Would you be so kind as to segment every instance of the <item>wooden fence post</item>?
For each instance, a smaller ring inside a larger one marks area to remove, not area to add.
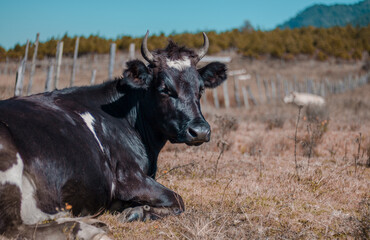
[[[289,94],[289,88],[288,83],[286,79],[283,80],[284,95],[285,96]]]
[[[114,65],[115,59],[116,44],[115,43],[111,43],[110,48],[110,54],[109,65],[108,78],[111,79],[113,78]]]
[[[249,105],[247,93],[247,91],[245,87],[242,87],[242,91],[244,103],[245,108],[248,110],[250,108]]]
[[[263,79],[263,81],[265,92],[265,97],[267,102],[269,103],[270,102],[270,98],[268,88],[268,81],[265,79]]]
[[[226,82],[225,80],[222,86],[223,86],[223,91],[224,97],[225,107],[228,109],[230,106],[230,102],[228,92],[227,80]]]
[[[255,106],[256,104],[257,106],[257,102],[253,95],[249,85],[246,86],[249,97]]]
[[[293,91],[299,92],[300,91],[299,88],[297,78],[295,74],[293,77],[293,83],[294,83],[293,87]]]
[[[57,45],[56,62],[56,71],[54,81],[54,89],[57,89],[59,85],[60,69],[62,60],[63,50],[63,41],[60,41]]]
[[[220,106],[219,103],[217,89],[218,88],[213,88],[212,90],[213,92],[214,104],[217,110],[218,109],[219,109]]]
[[[276,98],[276,89],[275,84],[273,80],[273,79],[270,80],[271,86],[271,98],[274,99]]]
[[[19,65],[18,69],[16,73],[16,82],[15,87],[14,96],[21,96],[22,94],[23,83],[22,82],[22,74],[25,60],[23,59]]]
[[[135,58],[135,45],[134,43],[130,43],[129,48],[129,58],[130,60],[134,60]]]
[[[90,81],[90,85],[94,85],[95,84],[96,70],[94,70],[96,69],[92,70],[91,80]]]
[[[280,99],[281,99],[281,94],[282,96],[281,92],[281,88],[282,86],[281,82],[281,78],[279,74],[276,74],[276,88],[277,98]]]
[[[79,42],[79,37],[77,37],[75,43],[74,53],[73,57],[72,72],[71,71],[70,87],[72,87],[74,85],[76,69],[76,66],[78,54]]]
[[[239,82],[238,78],[234,75],[233,77],[234,83],[234,95],[237,107],[240,107],[241,105],[240,97],[239,92]]]
[[[54,64],[52,60],[51,60],[48,67],[46,80],[45,85],[45,91],[48,92],[52,90],[52,80],[54,68]]]
[[[263,103],[264,102],[263,99],[262,95],[264,94],[262,94],[261,83],[259,74],[256,74],[256,80],[257,86],[259,97],[259,99],[258,97],[260,103]]]
[[[36,40],[34,46],[33,58],[32,59],[30,75],[27,91],[27,95],[30,95],[32,92],[33,77],[34,78],[36,64],[37,56],[39,41],[39,33],[37,33],[36,38]]]
[[[21,62],[16,75],[16,85],[14,95],[17,96],[22,96],[23,90],[24,78],[26,65],[28,57],[29,45],[29,40],[27,40],[25,52],[25,55],[22,61]]]

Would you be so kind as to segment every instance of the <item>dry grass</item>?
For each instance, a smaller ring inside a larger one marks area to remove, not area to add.
[[[219,110],[205,107],[204,112],[212,127],[212,141],[199,147],[189,147],[182,145],[167,145],[159,156],[158,181],[183,196],[186,207],[185,213],[178,217],[170,217],[157,221],[126,223],[117,223],[117,216],[107,213],[99,218],[108,224],[115,239],[349,239],[368,239],[370,223],[370,168],[366,165],[370,156],[370,84],[360,89],[330,97],[328,101],[328,107],[324,113],[304,112],[298,127],[298,137],[301,148],[297,148],[297,158],[299,170],[299,180],[295,174],[294,151],[294,136],[297,111],[296,107],[279,104],[257,106],[248,111],[239,109]],[[307,166],[307,149],[302,145],[305,140],[307,146],[311,145],[310,166]],[[361,147],[358,155],[358,138],[361,131]],[[298,66],[293,65],[293,71],[299,73]],[[309,62],[300,67],[305,71]],[[357,157],[357,169],[355,173],[355,157]],[[262,71],[269,66],[263,66],[258,69]],[[323,118],[331,121],[322,124]],[[325,65],[330,69],[330,63],[321,63]],[[263,64],[255,61],[253,66]],[[311,130],[307,131],[309,125]]]

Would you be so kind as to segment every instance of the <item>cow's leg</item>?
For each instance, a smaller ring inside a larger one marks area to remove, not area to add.
[[[82,218],[62,218],[49,223],[36,225],[20,225],[17,230],[10,234],[8,232],[8,236],[19,239],[37,239],[46,240],[50,239],[61,240],[69,239],[98,240],[108,240],[112,239],[108,234],[107,228],[105,224],[99,221],[94,219]]]
[[[151,218],[152,220],[164,217],[170,215],[177,215],[181,213],[185,210],[183,201],[180,195],[162,185],[151,178],[141,173],[141,171],[137,171],[129,178],[118,182],[117,189],[118,198],[122,201],[134,204],[136,207],[125,209],[120,217],[120,221],[132,221],[139,220],[144,221]]]

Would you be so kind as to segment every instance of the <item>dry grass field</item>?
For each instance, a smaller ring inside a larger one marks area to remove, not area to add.
[[[327,97],[327,108],[319,111],[311,109],[302,109],[297,132],[297,141],[294,140],[298,109],[290,105],[283,105],[280,100],[273,104],[266,104],[253,107],[248,111],[243,108],[221,109],[217,110],[209,106],[203,108],[204,115],[212,127],[211,142],[195,147],[168,144],[159,156],[157,180],[162,184],[177,192],[183,197],[187,210],[180,216],[169,217],[156,221],[125,223],[117,222],[118,215],[106,213],[98,218],[107,223],[114,239],[370,239],[370,84],[359,89]],[[245,67],[248,71],[269,77],[278,73],[287,77],[291,75],[301,76],[337,78],[350,74],[359,74],[362,62],[353,63],[317,62],[308,60],[293,63],[249,61],[236,57],[229,69]],[[0,77],[0,95],[2,99],[12,96],[13,84],[10,77],[5,79]],[[78,82],[79,85],[88,84],[90,69],[79,71],[77,78],[85,76],[85,82]],[[36,79],[36,89],[42,89],[42,80],[46,75],[43,71]],[[105,77],[98,74],[97,83],[102,82]],[[295,143],[297,147],[296,157],[294,153]]]

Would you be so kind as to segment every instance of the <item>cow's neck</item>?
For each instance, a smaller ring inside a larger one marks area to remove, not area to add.
[[[148,162],[143,164],[148,166],[148,170],[147,174],[154,178],[157,168],[157,160],[159,153],[165,144],[167,140],[163,135],[158,132],[154,130],[150,121],[145,118],[144,111],[146,102],[140,92],[134,92],[122,93],[115,91],[111,96],[114,100],[110,103],[102,107],[104,111],[109,112],[111,115],[116,114],[116,117],[124,119],[129,122],[129,123],[135,130],[139,134],[148,157]]]
[[[148,155],[149,164],[149,168],[148,175],[154,178],[157,170],[157,161],[159,153],[165,144],[167,140],[163,135],[155,131],[151,124],[144,116],[146,115],[141,112],[142,108],[139,103],[136,108],[137,112],[137,120],[135,126],[135,128],[140,135],[145,147],[146,147],[146,151]]]

